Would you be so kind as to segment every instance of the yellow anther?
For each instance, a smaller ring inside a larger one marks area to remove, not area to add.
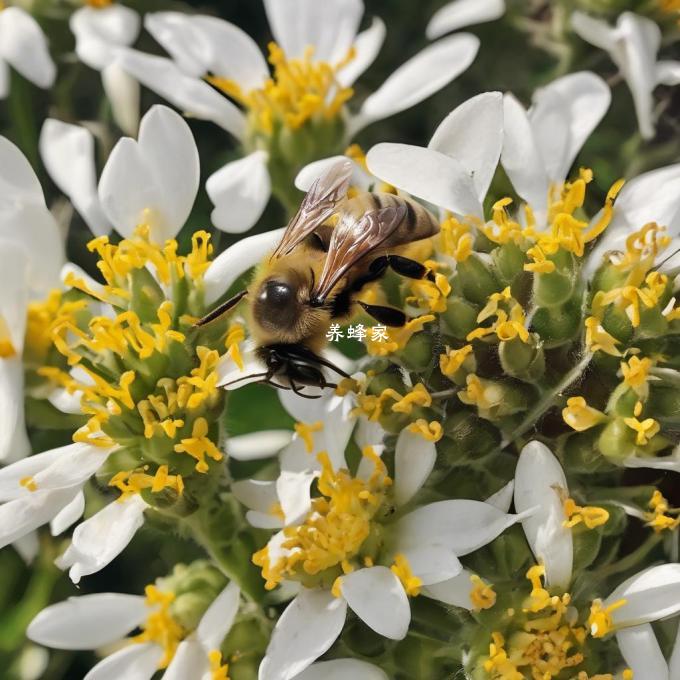
[[[597,638],[603,637],[613,630],[614,626],[611,615],[613,612],[622,607],[628,602],[623,598],[605,607],[601,599],[595,599],[592,603],[588,620],[589,631],[592,637]]]
[[[586,345],[591,352],[601,351],[614,356],[621,356],[621,352],[615,346],[621,342],[604,330],[599,319],[593,316],[585,319],[586,335]]]
[[[432,314],[426,314],[410,320],[403,326],[398,328],[370,327],[364,342],[365,342],[368,354],[375,356],[386,356],[404,348],[413,335],[417,332],[421,331],[425,325],[435,320],[436,317]],[[378,334],[378,329],[382,332]]]
[[[161,465],[153,476],[146,473],[148,466],[135,470],[119,472],[109,481],[109,485],[118,489],[122,493],[118,500],[122,502],[131,496],[140,493],[146,489],[150,489],[152,493],[158,493],[166,489],[174,490],[179,495],[183,495],[184,485],[182,475],[169,475],[168,465]]]
[[[671,531],[680,526],[680,516],[672,517],[671,514],[680,515],[680,509],[670,508],[667,500],[657,488],[653,493],[648,505],[652,512],[645,513],[646,525],[652,527],[657,534],[665,530]]]
[[[564,422],[575,430],[580,432],[593,427],[607,420],[606,414],[588,405],[584,397],[572,397],[567,400],[567,405],[562,411]]]
[[[343,577],[339,575],[334,581],[331,588],[331,592],[334,597],[338,598],[342,597],[342,589]]]
[[[445,354],[440,355],[439,364],[441,372],[447,377],[452,378],[466,363],[470,366],[470,370],[474,370],[475,364],[472,344],[468,344],[457,350],[452,350],[447,347]]]
[[[269,136],[273,133],[276,125],[282,125],[294,131],[299,129],[310,121],[318,119],[330,120],[339,116],[345,104],[353,95],[353,88],[340,86],[336,75],[355,57],[354,47],[350,49],[346,57],[334,65],[312,59],[314,50],[311,46],[306,49],[303,57],[298,59],[287,59],[283,50],[273,42],[269,44],[269,61],[273,67],[273,76],[260,88],[246,93],[233,80],[217,76],[208,76],[207,80],[243,106],[248,110],[250,124],[254,132]]]
[[[624,423],[636,432],[636,444],[640,446],[644,446],[648,444],[651,439],[660,431],[660,424],[652,418],[647,418],[641,421],[638,419],[641,409],[636,408],[636,416],[634,417],[624,418]]]
[[[229,668],[228,664],[222,664],[222,653],[218,650],[211,650],[208,655],[211,673],[210,680],[229,680],[228,672]]]
[[[411,567],[406,557],[402,554],[397,554],[394,559],[394,563],[390,568],[400,581],[405,591],[408,596],[419,596],[422,586],[422,580],[413,574]]]
[[[466,340],[469,342],[475,339],[480,339],[495,333],[500,341],[509,341],[517,337],[523,342],[529,342],[529,334],[525,327],[526,320],[523,308],[512,298],[510,287],[506,287],[503,291],[490,295],[485,306],[478,315],[477,322],[481,323],[495,315],[496,319],[492,325],[475,329],[468,334]]]
[[[450,216],[441,223],[438,244],[439,249],[443,255],[453,258],[458,262],[465,262],[473,252],[474,238],[468,225],[458,221],[455,217]]]
[[[300,423],[302,422],[295,423],[294,427],[295,431],[304,442],[307,453],[312,453],[314,450],[314,433],[323,431],[324,425],[322,421],[318,421],[312,424]]]
[[[146,605],[153,610],[141,627],[143,632],[131,639],[135,643],[155,643],[163,649],[164,654],[159,664],[159,669],[167,668],[174,656],[179,644],[187,633],[173,618],[170,611],[170,607],[175,597],[173,593],[160,591],[155,585],[148,585],[145,590],[146,598]]]
[[[38,490],[38,486],[33,477],[32,476],[28,476],[20,479],[19,484],[30,492],[34,492]]]
[[[563,523],[564,527],[572,528],[582,522],[588,529],[593,529],[606,523],[609,518],[609,512],[603,508],[595,506],[587,506],[583,507],[578,505],[572,498],[566,498],[563,504],[563,507],[566,519]]]
[[[321,465],[321,472],[317,485],[320,496],[313,499],[311,511],[301,524],[283,528],[284,539],[281,547],[283,554],[275,560],[271,560],[268,545],[253,555],[253,562],[261,567],[266,589],[272,589],[284,579],[303,579],[330,570],[329,574],[347,573],[361,564],[360,550],[371,532],[372,519],[382,504],[387,489],[393,482],[387,475],[385,465],[372,448],[367,447],[362,454],[374,464],[374,469],[368,479],[352,477],[347,470],[334,470],[327,453],[322,452],[317,457]],[[334,583],[334,594],[340,595],[341,580]]]
[[[469,595],[475,611],[479,611],[489,609],[495,605],[496,601],[496,594],[491,585],[487,584],[477,575],[474,574],[469,577],[472,583],[472,588]]]
[[[93,8],[98,9],[102,9],[111,6],[115,0],[84,0],[85,4]]]
[[[437,421],[428,422],[424,419],[421,418],[412,423],[408,426],[408,430],[411,432],[419,435],[428,441],[435,442],[439,441],[443,435],[443,429],[441,423]]]
[[[206,473],[209,469],[209,465],[205,458],[207,457],[215,461],[222,461],[223,455],[208,436],[209,427],[206,418],[200,417],[194,421],[192,429],[192,436],[181,440],[180,443],[174,446],[174,451],[178,453],[185,453],[194,458],[197,462],[195,466],[196,471],[200,473]]]
[[[652,359],[646,358],[640,358],[634,355],[626,362],[621,362],[620,366],[625,385],[634,390],[643,399],[647,397],[649,391],[648,382],[649,372],[653,365]]]
[[[392,411],[406,414],[410,414],[414,406],[429,407],[432,403],[432,399],[428,391],[422,383],[417,383],[409,393],[392,405]]]
[[[245,329],[241,324],[235,323],[230,326],[230,327],[225,340],[225,345],[231,358],[242,372],[244,369],[244,364],[239,346],[245,339]]]
[[[353,143],[344,150],[344,155],[351,159],[357,164],[361,167],[368,173],[368,167],[366,161],[366,154],[362,148],[359,144]]]
[[[476,374],[469,374],[466,379],[466,389],[458,392],[459,399],[465,404],[476,406],[480,416],[487,419],[491,417],[491,410],[502,402],[504,393],[501,387],[492,381],[481,379]]]
[[[414,280],[409,284],[414,295],[406,297],[406,302],[414,304],[423,309],[433,312],[440,313],[446,311],[447,305],[447,298],[451,291],[451,286],[447,277],[440,273],[436,273],[434,282],[424,279]]]

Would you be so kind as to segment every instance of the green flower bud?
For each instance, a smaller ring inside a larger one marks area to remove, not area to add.
[[[500,436],[497,429],[489,423],[467,410],[463,410],[452,414],[444,423],[445,435],[437,445],[438,451],[447,464],[455,466],[462,465],[469,461],[476,461],[481,457],[498,447],[500,443]]]
[[[647,444],[643,445],[636,444],[636,431],[627,425],[623,418],[616,418],[607,425],[600,435],[598,442],[598,446],[602,454],[614,464],[621,465],[623,460],[630,456],[650,457],[668,447],[670,443],[664,436],[656,435],[650,438]]]
[[[496,269],[496,273],[504,285],[511,285],[518,276],[525,274],[523,267],[527,260],[525,252],[513,242],[509,242],[494,249],[492,253],[492,259]]]
[[[494,273],[492,266],[475,253],[465,260],[458,263],[453,286],[455,290],[462,290],[465,297],[472,302],[478,304],[485,304],[489,296],[493,293],[499,291],[502,287]]]
[[[433,351],[434,345],[434,339],[428,332],[420,332],[413,335],[409,340],[404,348],[397,353],[401,359],[405,368],[412,371],[421,372],[425,370],[430,366],[436,358]]]
[[[502,341],[499,346],[499,355],[502,367],[506,374],[527,382],[535,382],[541,379],[545,371],[545,358],[542,343],[538,335],[532,333],[526,344],[518,337],[508,341]]]
[[[561,345],[571,340],[581,331],[582,321],[581,306],[578,295],[561,306],[540,307],[533,316],[531,329],[538,333],[547,348]]]
[[[453,295],[448,298],[446,311],[439,316],[443,321],[448,332],[457,339],[464,340],[471,331],[477,327],[477,317],[480,309],[463,298]]]

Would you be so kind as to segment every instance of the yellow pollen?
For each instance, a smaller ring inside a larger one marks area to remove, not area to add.
[[[245,93],[238,84],[230,79],[217,76],[208,76],[207,80],[249,111],[249,123],[254,132],[270,136],[280,127],[296,131],[308,123],[318,120],[332,120],[340,115],[346,102],[353,96],[353,88],[340,86],[337,75],[356,55],[352,47],[344,59],[333,65],[313,59],[314,47],[307,47],[303,57],[298,59],[287,59],[285,53],[277,44],[272,42],[269,46],[269,61],[273,68],[272,77],[266,81],[262,87]]]
[[[564,502],[563,506],[566,519],[563,524],[565,527],[572,528],[582,522],[588,529],[593,529],[606,523],[610,517],[608,511],[603,508],[592,506],[588,506],[582,507],[576,504],[573,499],[567,498]]]
[[[476,322],[480,323],[492,317],[497,317],[491,326],[479,327],[468,334],[466,340],[469,342],[476,339],[481,339],[489,335],[496,334],[499,340],[508,341],[518,337],[525,343],[529,342],[529,334],[525,327],[526,319],[522,306],[512,298],[510,288],[506,287],[503,291],[490,295],[485,306],[478,315]]]
[[[222,461],[223,455],[219,450],[212,440],[207,437],[209,429],[207,419],[200,417],[196,419],[193,425],[191,438],[182,439],[179,444],[174,445],[174,451],[178,453],[186,453],[196,460],[195,470],[200,473],[206,473],[209,469],[209,465],[205,458],[208,457],[215,461]]]
[[[591,636],[595,638],[599,638],[603,637],[613,630],[613,624],[611,616],[612,613],[623,606],[628,602],[624,599],[621,599],[605,607],[601,599],[595,599],[592,603],[588,620],[588,624]]]
[[[266,589],[272,589],[286,579],[305,579],[329,570],[329,576],[336,578],[351,571],[362,563],[360,550],[371,532],[372,519],[382,504],[386,490],[392,482],[381,459],[371,447],[363,449],[363,456],[373,462],[374,468],[368,479],[352,477],[347,470],[334,470],[327,453],[323,452],[317,456],[322,468],[317,486],[320,496],[312,500],[312,510],[301,524],[284,528],[280,554],[275,560],[271,558],[269,545],[252,555],[254,564],[261,567]],[[341,582],[337,580],[334,585],[334,594],[340,592]]]
[[[324,425],[322,421],[318,421],[312,424],[300,423],[295,423],[294,427],[295,431],[304,442],[307,453],[312,453],[314,450],[314,438],[313,434],[316,432],[322,432]]]
[[[409,393],[392,405],[392,411],[399,413],[410,414],[414,406],[430,407],[432,403],[432,399],[425,386],[421,383],[417,383]]]
[[[646,398],[649,392],[647,380],[648,380],[649,372],[653,365],[652,359],[646,358],[640,358],[634,355],[630,358],[628,362],[621,362],[620,366],[625,385],[632,389],[642,398]]]
[[[33,477],[32,476],[28,476],[20,479],[19,484],[30,492],[34,492],[38,490],[38,486]]]
[[[397,554],[394,559],[394,563],[390,568],[400,581],[405,591],[408,596],[419,596],[422,586],[422,580],[413,574],[411,567],[406,557],[401,554]]]
[[[242,372],[244,369],[244,364],[239,346],[245,339],[245,329],[241,324],[235,323],[230,327],[225,340],[225,345],[231,358]]]
[[[142,625],[143,632],[132,638],[132,643],[155,643],[163,649],[164,655],[158,665],[158,669],[165,669],[171,662],[181,641],[185,636],[185,632],[182,628],[173,618],[170,612],[170,607],[175,597],[173,593],[160,591],[155,585],[149,585],[145,588],[146,600],[146,605],[154,609]]]
[[[466,389],[458,392],[458,398],[465,404],[477,407],[480,417],[488,419],[492,417],[492,410],[502,402],[503,398],[503,391],[500,386],[492,381],[480,378],[474,374],[469,374],[466,379]]]
[[[84,0],[86,5],[95,9],[102,9],[111,6],[115,0]]]
[[[591,352],[601,351],[614,356],[621,356],[621,352],[615,347],[620,342],[603,329],[598,318],[592,316],[585,319],[586,335],[586,345]]]
[[[352,160],[367,172],[369,172],[366,160],[366,154],[363,150],[359,144],[354,143],[349,146],[345,149],[344,154],[346,156]]]
[[[680,516],[672,517],[671,514],[676,515],[680,515],[680,509],[670,508],[668,501],[661,493],[657,488],[653,493],[648,505],[652,512],[645,513],[646,526],[652,527],[655,533],[659,533],[665,530],[671,531],[680,526]]]
[[[636,444],[640,446],[644,446],[648,444],[651,439],[660,431],[660,426],[658,422],[652,418],[647,418],[641,421],[638,419],[641,409],[636,408],[636,416],[632,417],[624,418],[624,423],[636,432]]]
[[[109,485],[114,487],[121,491],[121,495],[118,500],[121,502],[133,495],[139,494],[146,489],[150,489],[152,493],[158,493],[166,489],[170,489],[176,492],[180,496],[183,494],[184,486],[183,480],[181,475],[169,475],[168,465],[162,465],[157,469],[156,474],[152,476],[146,473],[147,467],[137,470],[119,472],[109,481]]]
[[[469,595],[474,607],[475,612],[492,608],[496,602],[496,594],[491,585],[487,584],[477,575],[474,574],[469,577],[472,583],[472,588]]]
[[[443,434],[443,429],[441,423],[437,421],[432,421],[428,423],[425,419],[420,418],[408,426],[409,431],[422,437],[427,441],[436,442],[442,438]]]
[[[426,279],[412,280],[410,284],[411,289],[414,295],[406,297],[406,302],[414,304],[420,308],[427,311],[440,313],[446,311],[447,305],[447,298],[451,291],[451,286],[447,277],[440,273],[436,273],[434,282],[430,281]]]
[[[455,217],[451,216],[444,220],[440,226],[440,232],[438,238],[438,248],[443,255],[450,257],[459,262],[465,262],[473,252],[474,238],[470,231],[470,227],[466,224],[458,221]]]
[[[229,676],[228,674],[229,668],[228,664],[222,664],[222,656],[220,650],[211,650],[208,655],[211,673],[210,680],[229,680]]]
[[[567,425],[580,432],[596,426],[606,420],[607,416],[602,412],[589,406],[584,397],[572,397],[567,400],[567,405],[562,412],[563,419]]]

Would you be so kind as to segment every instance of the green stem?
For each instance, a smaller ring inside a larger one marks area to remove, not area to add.
[[[636,550],[614,563],[605,566],[593,572],[592,576],[598,580],[603,580],[615,574],[623,572],[634,567],[650,553],[658,544],[662,539],[662,534],[658,533],[651,533],[648,537]]]

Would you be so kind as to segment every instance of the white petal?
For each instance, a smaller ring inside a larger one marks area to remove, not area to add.
[[[37,472],[33,477],[38,489],[50,489],[79,487],[95,473],[103,465],[112,449],[99,447],[83,443],[76,443],[69,446],[63,447],[63,454],[55,459],[49,466]]]
[[[398,552],[406,558],[413,573],[426,586],[446,581],[454,577],[460,573],[462,566],[454,552],[450,547],[442,545],[432,545],[424,544],[403,549]]]
[[[263,513],[268,513],[278,501],[275,481],[253,480],[242,480],[233,483],[231,487],[232,494],[244,505],[251,510],[256,510]]]
[[[342,594],[350,607],[364,623],[379,634],[389,638],[399,640],[404,638],[408,630],[411,616],[408,598],[400,581],[391,570],[383,566],[360,569],[342,577]]]
[[[0,56],[27,79],[39,87],[45,89],[51,87],[54,82],[56,74],[56,67],[49,53],[47,40],[41,28],[34,18],[21,8],[17,7],[9,7],[2,11],[0,18]]]
[[[615,626],[628,626],[651,622],[672,616],[680,611],[680,564],[672,563],[648,568],[631,577],[615,589],[605,601],[605,606],[615,603],[622,599],[626,599],[626,604],[612,612],[612,620]]]
[[[396,444],[395,455],[395,473],[394,496],[397,505],[405,505],[418,492],[429,476],[434,466],[437,454],[435,444],[425,440],[420,436],[409,431],[406,427],[400,433]]]
[[[243,362],[243,367],[237,365],[229,354],[226,354],[221,357],[216,369],[218,377],[217,387],[223,387],[227,390],[237,389],[247,384],[260,381],[266,374],[266,368],[254,351],[250,350],[242,351],[241,354]]]
[[[20,460],[30,453],[30,444],[27,436],[24,415],[24,397],[23,393],[24,377],[23,365],[19,356],[8,359],[0,359],[0,461],[4,463]]]
[[[241,233],[247,231],[256,224],[262,214],[271,194],[271,184],[267,164],[268,154],[264,151],[256,151],[241,159],[228,163],[209,177],[206,183],[206,190],[215,207],[211,215],[211,221],[219,229],[228,233]]]
[[[511,481],[504,485],[501,489],[485,500],[485,502],[494,506],[503,512],[508,512],[513,499],[514,489],[514,480]]]
[[[534,103],[529,113],[530,124],[541,153],[548,176],[555,182],[563,182],[578,153],[609,107],[611,96],[610,90],[603,79],[591,72],[577,72],[557,79],[547,86],[536,91],[533,99]],[[564,127],[565,141],[556,145],[556,141],[561,133],[560,126]]]
[[[473,180],[471,171],[463,167],[457,160],[437,151],[410,145],[391,143],[381,143],[371,148],[367,155],[367,163],[370,170],[376,176],[400,189],[459,215],[473,215],[482,218],[482,208]]]
[[[375,180],[361,167],[351,159],[343,155],[336,155],[311,162],[302,168],[296,177],[294,182],[296,187],[302,191],[307,192],[315,180],[322,176],[330,167],[342,160],[352,162],[352,174],[350,180],[350,186],[358,187],[364,190],[368,190],[370,186]]]
[[[339,83],[344,86],[351,86],[360,75],[364,73],[369,66],[373,63],[379,52],[385,39],[386,29],[384,22],[378,17],[374,17],[371,26],[367,29],[358,34],[354,42],[355,56],[349,63],[335,75]]]
[[[199,187],[200,177],[200,164],[198,152],[191,130],[181,116],[164,106],[154,106],[144,116],[141,123],[139,137],[139,147],[144,159],[148,163],[157,182],[162,196],[163,204],[162,208],[167,214],[168,223],[164,225],[164,238],[174,238],[186,221],[191,211]],[[146,206],[152,210],[161,206]]]
[[[95,69],[100,70],[109,65],[115,59],[115,47],[131,45],[136,39],[139,33],[141,25],[139,14],[135,11],[120,4],[116,3],[104,8],[82,7],[72,14],[70,20],[70,27],[76,38],[76,53],[82,62]]]
[[[456,555],[463,556],[490,542],[511,525],[522,519],[522,515],[508,515],[489,504],[479,501],[459,499],[432,503],[412,511],[399,520],[396,525],[397,551],[413,546],[430,545],[441,545],[451,548]]]
[[[499,161],[503,143],[503,95],[499,92],[487,92],[471,98],[452,111],[438,127],[427,147],[450,156],[459,162],[464,168],[472,173],[472,179],[480,202],[485,197]]]
[[[119,50],[117,59],[122,68],[144,85],[192,117],[213,122],[240,140],[245,130],[245,118],[239,109],[202,79],[185,75],[171,59],[147,54],[131,49]]]
[[[40,551],[40,544],[37,531],[33,531],[24,535],[13,541],[12,545],[20,556],[27,566],[30,566],[38,555]]]
[[[284,514],[286,526],[298,523],[304,520],[311,510],[311,496],[310,489],[312,481],[318,476],[315,471],[292,472],[283,469],[276,482],[277,495],[280,501],[282,510]]]
[[[470,595],[472,588],[471,578],[472,574],[470,571],[463,569],[459,574],[448,580],[426,586],[423,590],[424,595],[448,604],[464,608],[470,610],[474,608]]]
[[[103,69],[101,73],[103,88],[110,103],[114,120],[117,125],[126,135],[135,136],[138,132],[140,117],[140,98],[141,94],[139,82],[123,69],[118,62],[114,61]]]
[[[571,20],[572,30],[583,39],[595,46],[607,51],[611,51],[615,48],[616,42],[616,31],[609,26],[606,21],[592,17],[579,11],[574,11],[571,16]]]
[[[666,60],[657,61],[656,68],[657,83],[672,86],[680,84],[680,61]]]
[[[163,649],[154,643],[143,643],[130,645],[108,656],[89,671],[84,680],[124,680],[151,680],[163,656]]]
[[[237,460],[257,460],[274,456],[290,442],[293,434],[290,430],[264,430],[243,435],[235,436],[228,439],[227,449],[229,457]]]
[[[162,676],[160,680],[186,680],[189,678],[203,679],[203,674],[209,673],[209,662],[206,650],[202,644],[193,638],[187,638],[179,644],[170,664]]]
[[[278,620],[272,634],[268,648],[259,670],[259,680],[291,680],[330,648],[342,630],[346,614],[347,604],[343,598],[336,598],[327,590],[305,588],[288,606]]]
[[[16,499],[0,505],[0,548],[4,547],[51,520],[64,507],[69,504],[79,490],[67,488],[63,489],[37,491],[27,493]]]
[[[355,442],[360,449],[369,446],[382,445],[386,433],[378,421],[370,421],[364,416],[358,417],[354,436]]]
[[[235,25],[215,17],[200,15],[190,15],[178,12],[160,12],[145,15],[145,26],[156,39],[170,54],[179,66],[190,75],[201,77],[209,73],[235,81],[246,92],[260,87],[269,76],[267,64],[256,42],[246,33]]]
[[[20,480],[27,477],[31,477],[50,466],[62,456],[79,444],[72,444],[57,448],[21,459],[0,469],[0,503],[25,496],[28,491],[20,485]]]
[[[45,608],[32,620],[27,629],[27,637],[38,644],[58,649],[75,650],[89,650],[113,643],[123,638],[145,620],[149,612],[144,597],[117,593],[101,593],[68,598],[64,601]]]
[[[642,625],[623,629],[617,632],[616,637],[621,653],[627,665],[633,672],[635,680],[669,680],[669,670],[651,624]]]
[[[680,472],[680,448],[670,455],[658,457],[630,456],[626,457],[622,462],[624,467],[633,468],[645,468],[661,470],[667,470]]]
[[[213,260],[204,277],[206,303],[211,304],[221,297],[239,277],[261,261],[268,253],[276,247],[286,228],[281,228],[247,237],[238,241],[224,251]]]
[[[283,528],[284,522],[281,518],[276,515],[268,513],[252,510],[246,512],[246,519],[249,524],[254,527],[257,528],[270,530]]]
[[[617,31],[620,41],[621,57],[616,60],[616,52],[612,55],[625,77],[633,97],[641,135],[646,139],[651,139],[654,135],[652,92],[657,84],[656,57],[661,41],[661,32],[657,24],[650,19],[625,11],[617,21]]]
[[[240,590],[236,582],[230,582],[215,599],[203,615],[196,631],[196,636],[206,650],[210,651],[219,648],[230,629],[238,612],[240,601]]]
[[[54,119],[47,119],[42,127],[39,145],[41,157],[50,176],[61,191],[70,198],[74,206],[84,219],[93,233],[100,235],[108,233],[112,228],[99,203],[97,192],[94,137],[89,130],[81,126],[68,124]]]
[[[455,0],[440,8],[431,18],[426,28],[426,34],[429,39],[435,39],[449,32],[468,26],[495,20],[501,17],[505,12],[505,0]]]
[[[310,424],[320,421],[324,421],[327,416],[330,403],[334,396],[334,390],[325,390],[321,398],[312,400],[301,397],[295,394],[291,391],[279,391],[278,394],[280,402],[289,415],[293,417],[296,421]]]
[[[378,667],[369,663],[355,659],[336,659],[334,660],[315,663],[298,676],[295,676],[295,680],[388,680],[388,676]]]
[[[545,208],[549,183],[543,161],[536,144],[527,114],[523,107],[513,95],[504,95],[504,138],[501,162],[516,192],[536,210]]]
[[[10,83],[11,78],[9,68],[6,62],[0,56],[0,100],[6,98],[9,93]]]
[[[335,63],[345,57],[356,35],[364,8],[362,0],[325,0],[321,2],[314,0],[289,0],[283,3],[276,0],[263,0],[271,29],[276,41],[283,49],[288,57],[301,57],[308,46],[314,46],[314,58],[320,61]]]
[[[417,104],[444,87],[467,69],[474,59],[479,48],[479,41],[476,36],[461,33],[440,40],[428,46],[396,70],[382,85],[379,89],[367,98],[361,108],[359,115],[350,126],[352,134],[369,123],[395,114]]]
[[[680,680],[680,628],[679,626],[675,639],[673,648],[669,662],[669,680]]]
[[[144,511],[146,504],[139,496],[135,495],[123,502],[113,501],[76,528],[73,534],[72,543],[57,561],[57,565],[62,569],[70,568],[69,575],[74,583],[78,583],[83,576],[95,573],[110,563],[128,544],[144,521]]]
[[[571,530],[563,526],[565,518],[562,499],[559,492],[568,493],[566,478],[559,462],[545,445],[533,440],[523,448],[519,458],[515,474],[515,492],[514,497],[515,507],[518,512],[524,512],[536,507],[539,511],[524,518],[522,524],[529,544],[537,560],[544,564],[547,585],[567,589],[571,579],[573,555],[573,543]]]
[[[18,147],[4,137],[0,137],[0,207],[4,208],[6,201],[32,202],[44,206],[45,202],[43,192],[38,178],[30,164]]]
[[[85,505],[85,498],[84,494],[81,490],[70,503],[66,506],[51,520],[50,524],[51,534],[57,536],[64,532],[83,516]]]

